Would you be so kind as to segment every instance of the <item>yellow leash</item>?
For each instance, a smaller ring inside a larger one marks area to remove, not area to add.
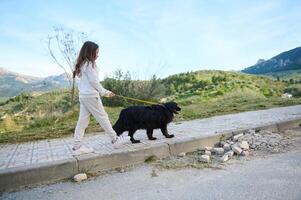
[[[115,94],[117,95],[114,96],[121,97],[122,98],[131,100],[143,103],[150,104],[159,104],[157,103],[156,103],[148,101],[137,99],[133,98],[120,95]]]

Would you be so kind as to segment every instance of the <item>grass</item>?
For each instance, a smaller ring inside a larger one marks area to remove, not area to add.
[[[177,117],[178,120],[190,120],[200,118],[205,118],[213,116],[235,113],[254,110],[259,110],[271,108],[275,107],[295,105],[301,103],[301,98],[284,99],[280,97],[268,97],[260,96],[255,94],[251,91],[234,91],[232,92],[220,97],[213,98],[209,100],[204,100],[198,97],[192,97],[178,102],[184,105],[181,113]]]
[[[5,121],[2,121],[1,125],[2,123],[0,134],[0,143],[11,143],[24,142],[45,139],[50,139],[64,137],[73,135],[74,130],[78,117],[79,111],[80,110],[76,107],[61,116],[45,116],[38,118],[33,119],[35,120],[30,120],[25,124],[20,122],[14,127],[5,130],[3,127],[3,123],[5,126]],[[91,134],[96,132],[103,131],[96,121],[93,117],[91,117],[89,126],[86,130],[86,132]],[[113,120],[116,121],[121,108],[116,107],[114,108],[105,107],[111,121]]]
[[[7,101],[9,98],[10,97],[0,97],[0,103]]]

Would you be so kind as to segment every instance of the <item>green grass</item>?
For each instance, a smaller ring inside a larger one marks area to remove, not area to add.
[[[4,102],[10,98],[8,97],[0,97],[0,103]]]
[[[189,100],[185,100],[179,103],[184,103],[182,112],[178,115],[176,119],[180,121],[185,120],[189,120],[201,118],[205,118],[214,116],[247,111],[256,110],[268,109],[269,108],[292,105],[301,104],[301,98],[284,99],[280,97],[274,97],[266,98],[268,97],[246,96],[245,94],[238,91],[233,91],[233,92],[221,97],[214,98],[210,100],[202,101],[202,99],[196,98],[190,98]],[[186,101],[192,102],[189,104],[187,104]]]
[[[266,109],[268,108],[301,104],[301,98],[282,99],[281,96],[285,89],[293,87],[300,87],[300,84],[289,85],[280,81],[276,81],[269,78],[243,74],[235,72],[213,71],[199,71],[197,72],[180,74],[172,76],[162,80],[162,82],[168,90],[166,97],[167,100],[174,100],[182,107],[182,111],[175,118],[175,122],[209,117],[213,116],[246,111]],[[76,101],[74,106],[70,106],[70,95],[68,91],[63,90],[53,92],[34,94],[23,94],[0,103],[0,143],[12,143],[72,136],[78,118],[79,110],[78,102]],[[122,107],[110,107],[104,106],[113,125],[117,119]],[[101,129],[94,118],[91,117],[90,123],[85,132],[89,134],[101,131]]]

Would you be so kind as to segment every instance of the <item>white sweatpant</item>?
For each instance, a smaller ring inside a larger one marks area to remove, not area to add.
[[[100,125],[109,135],[112,140],[116,138],[117,134],[116,133],[113,129],[106,112],[104,109],[101,99],[98,97],[80,97],[79,100],[80,104],[80,108],[79,117],[75,130],[74,135],[74,145],[77,146],[81,145],[82,139],[84,135],[85,131],[85,130],[88,126],[90,118],[90,114],[92,114]]]

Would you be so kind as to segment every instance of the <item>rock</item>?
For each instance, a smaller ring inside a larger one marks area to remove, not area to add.
[[[242,151],[241,155],[244,156],[249,156],[249,151]]]
[[[265,135],[266,134],[268,134],[272,135],[273,133],[273,132],[268,130],[264,130]]]
[[[226,143],[225,141],[220,141],[219,143],[219,147],[223,147]]]
[[[251,135],[243,135],[245,136],[241,137],[242,141],[244,140],[249,142],[250,141],[251,141],[253,136]]]
[[[240,148],[242,148],[244,150],[248,150],[249,149],[249,145],[247,141],[241,141],[240,145],[239,143]]]
[[[205,155],[211,156],[209,155],[211,155],[211,151],[205,150],[204,156]]]
[[[255,134],[255,130],[254,129],[250,129],[245,132],[248,134]]]
[[[73,177],[74,182],[75,181],[76,182],[80,182],[87,179],[87,175],[84,173],[80,173],[76,175]]]
[[[237,146],[233,146],[232,148],[233,152],[237,154],[238,155],[240,155],[241,154],[243,150],[239,147]]]
[[[225,144],[223,147],[224,150],[227,151],[231,150],[230,144]]]
[[[230,157],[231,157],[235,154],[234,153],[232,150],[229,151],[224,154],[227,155]]]
[[[233,141],[229,140],[227,140],[227,144],[231,144],[229,145],[233,144]]]
[[[242,136],[243,136],[243,133],[241,133],[233,136],[233,140],[236,141]]]
[[[177,155],[180,157],[182,157],[186,156],[186,153],[184,152],[180,153]]]
[[[214,148],[213,147],[212,152],[217,154],[220,155],[224,153],[224,149],[222,148]]]
[[[220,158],[221,163],[222,162],[225,162],[229,160],[229,155],[225,154]]]
[[[211,151],[212,149],[213,148],[209,146],[205,146],[204,149],[204,150]]]
[[[210,161],[210,156],[208,155],[201,155],[199,160],[201,161],[199,162],[209,163]]]
[[[257,142],[253,143],[254,147],[255,145],[256,147],[261,145],[261,142],[256,141]]]

